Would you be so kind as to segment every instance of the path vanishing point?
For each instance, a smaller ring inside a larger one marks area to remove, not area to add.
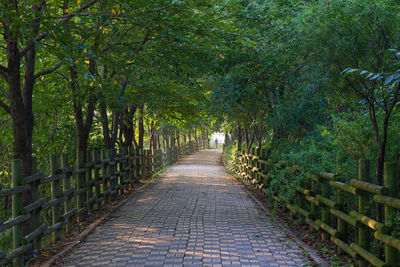
[[[97,228],[63,260],[65,266],[299,266],[308,265],[309,261],[295,241],[287,237],[280,227],[270,221],[269,216],[259,208],[235,179],[229,175],[220,163],[221,150],[211,149],[188,156],[178,162],[167,171],[163,178],[155,180],[147,187],[131,196],[129,200],[116,210],[106,222]]]

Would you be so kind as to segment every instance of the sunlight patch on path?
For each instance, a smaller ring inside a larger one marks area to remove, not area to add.
[[[207,150],[188,157],[178,162],[166,173],[165,177],[133,196],[103,225],[99,227],[65,259],[65,266],[207,266],[300,266],[308,262],[298,245],[291,240],[262,213],[243,190],[218,162],[221,150]]]

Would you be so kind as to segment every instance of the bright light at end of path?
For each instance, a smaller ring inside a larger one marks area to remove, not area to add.
[[[224,133],[218,132],[214,132],[211,137],[210,143],[211,142],[215,142],[216,138],[217,139],[219,144],[220,144],[224,143],[225,139],[225,137]]]

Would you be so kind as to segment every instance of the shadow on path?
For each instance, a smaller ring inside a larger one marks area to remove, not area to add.
[[[164,177],[135,195],[116,211],[108,221],[98,228],[64,260],[66,266],[194,266],[300,266],[308,262],[298,245],[291,240],[262,213],[255,204],[219,163],[221,150],[213,149],[197,153],[181,160],[167,171]]]

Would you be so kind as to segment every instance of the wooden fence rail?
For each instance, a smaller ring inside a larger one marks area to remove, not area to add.
[[[118,196],[128,192],[136,181],[143,178],[150,177],[156,172],[173,163],[183,156],[208,147],[208,141],[201,139],[196,142],[190,142],[179,147],[168,148],[164,152],[160,150],[153,151],[128,148],[121,149],[118,154],[112,157],[110,151],[100,151],[94,150],[87,153],[87,161],[83,157],[83,153],[78,153],[76,169],[69,165],[68,155],[64,154],[59,156],[55,155],[50,155],[50,175],[46,175],[37,171],[36,160],[34,160],[33,169],[35,174],[29,177],[22,177],[22,165],[20,160],[12,160],[12,187],[0,190],[0,198],[12,197],[12,218],[0,218],[0,233],[12,228],[12,251],[0,251],[0,266],[11,264],[15,266],[23,266],[26,253],[34,250],[39,252],[42,248],[42,238],[49,234],[52,241],[60,240],[63,230],[67,233],[71,232],[74,222],[83,220],[89,214],[93,214],[97,209],[113,200],[117,200]],[[23,207],[22,194],[27,191],[32,191],[33,202]],[[23,236],[23,225],[27,223],[33,224],[33,232]],[[49,225],[41,221],[41,215],[50,213],[51,217]],[[50,184],[51,193],[49,198],[47,193],[41,190],[46,184]]]
[[[385,163],[384,170],[384,185],[380,186],[372,183],[370,177],[370,164],[368,160],[360,160],[358,168],[358,179],[351,179],[349,183],[343,182],[349,180],[338,174],[322,172],[308,175],[307,180],[296,188],[296,197],[287,202],[274,192],[273,199],[289,210],[292,215],[297,217],[300,222],[306,223],[321,235],[322,240],[330,239],[338,247],[338,251],[347,253],[357,261],[358,266],[366,266],[370,264],[374,266],[399,266],[400,260],[399,254],[400,250],[400,244],[399,233],[393,232],[391,221],[396,210],[400,210],[400,196],[398,190],[397,163]],[[250,154],[243,151],[235,155],[230,168],[234,172],[266,193],[269,185],[274,176],[269,169],[265,151],[252,149]],[[379,222],[374,219],[372,214],[368,214],[367,204],[371,205],[372,201],[384,205],[384,221]],[[344,199],[347,194],[354,196],[358,201],[358,210],[351,210],[345,206]],[[371,245],[375,239],[384,244],[384,253],[381,259]]]

